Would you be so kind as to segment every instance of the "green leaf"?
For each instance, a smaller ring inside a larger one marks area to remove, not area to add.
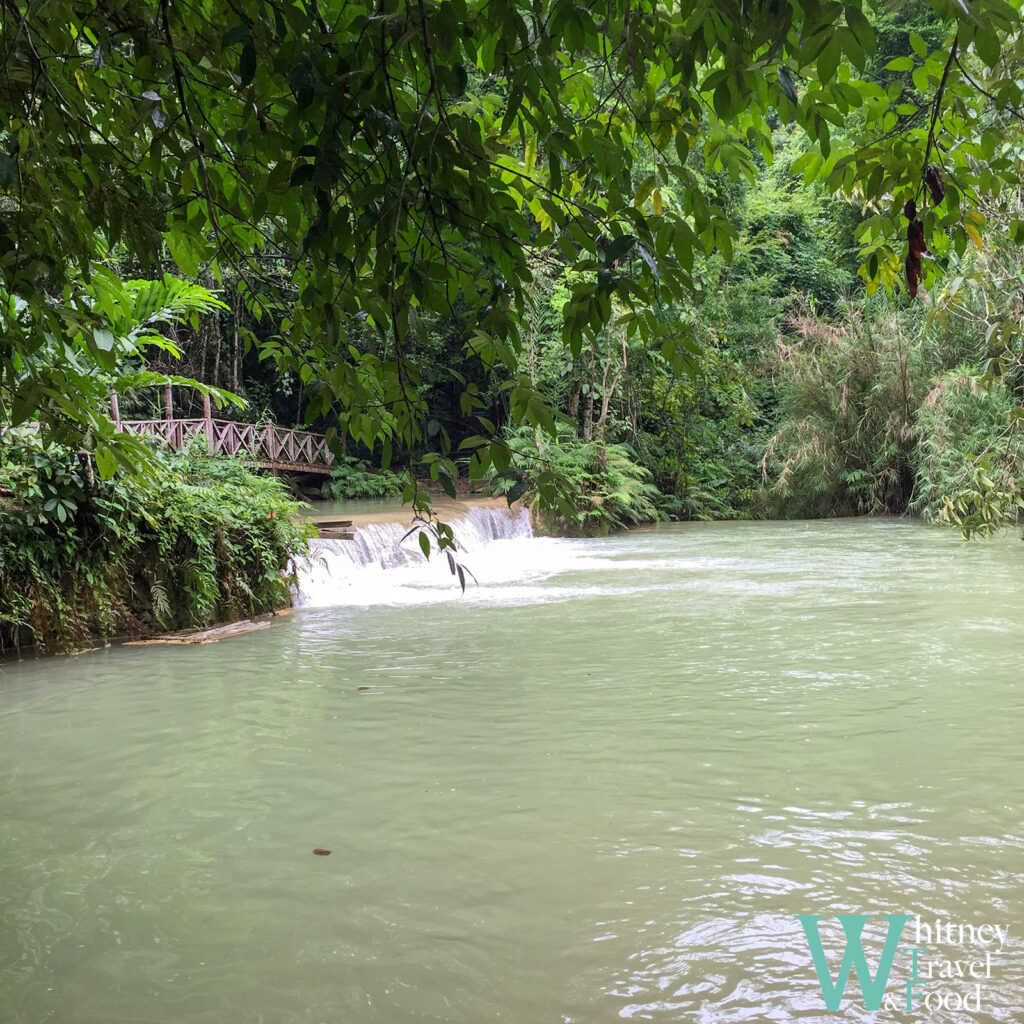
[[[833,36],[819,57],[817,64],[818,80],[823,83],[831,82],[835,76],[842,54],[841,44],[838,36]]]
[[[531,488],[529,481],[523,480],[514,485],[506,494],[507,503],[510,506],[528,492]]]
[[[795,105],[798,101],[798,96],[796,88],[789,70],[785,65],[780,65],[777,70],[777,74],[780,85],[786,97]]]
[[[198,272],[199,266],[207,254],[205,244],[188,225],[179,221],[175,223],[165,237],[172,258],[183,273],[190,277],[194,277]]]
[[[93,333],[94,344],[99,351],[109,352],[115,347],[115,338],[112,332],[104,328],[94,328]]]
[[[239,63],[239,75],[242,86],[247,86],[252,82],[255,76],[257,61],[256,51],[253,41],[249,38],[243,47]]]
[[[642,206],[651,195],[654,189],[656,182],[654,175],[649,175],[637,188],[634,198],[634,205],[638,207]]]
[[[250,30],[248,25],[244,23],[238,23],[222,35],[221,45],[222,49],[227,49],[248,38],[250,34]]]
[[[844,11],[847,24],[862,49],[867,53],[874,53],[876,46],[876,40],[874,30],[862,11],[853,6],[845,6]]]
[[[438,479],[446,495],[454,500],[457,498],[457,491],[456,484],[446,466],[441,466],[439,469]]]
[[[980,27],[975,31],[974,42],[974,48],[988,66],[994,69],[998,66],[1001,54],[1001,49],[998,35],[994,32]]]
[[[614,263],[625,256],[630,250],[636,242],[636,237],[630,234],[626,234],[618,237],[609,242],[605,250],[605,261],[610,264]]]
[[[501,126],[501,135],[507,134],[519,112],[522,103],[524,98],[524,91],[521,86],[517,86],[511,92],[506,105],[506,109]]]
[[[94,453],[95,462],[100,475],[101,479],[108,480],[114,476],[118,467],[118,461],[116,456],[108,447],[97,447]]]

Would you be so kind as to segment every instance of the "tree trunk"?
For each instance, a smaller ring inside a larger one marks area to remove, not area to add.
[[[570,386],[570,393],[568,411],[570,418],[578,422],[580,399],[580,382],[578,374],[574,370]]]
[[[222,321],[218,316],[217,321],[218,326],[211,379],[211,383],[215,386],[220,386],[220,369],[221,355],[224,342],[224,333],[220,326]]]
[[[208,359],[208,352],[211,330],[212,317],[208,317],[200,321],[199,330],[199,338],[200,342],[199,355],[199,373],[196,378],[203,381],[208,380],[206,371]]]
[[[619,383],[628,367],[625,336],[623,335],[621,354],[621,363],[609,380],[609,376],[611,372],[611,342],[609,336],[607,346],[605,363],[602,378],[602,390],[600,412],[594,433],[599,441],[603,444],[605,437],[606,425],[612,399],[616,393]]]
[[[588,443],[593,440],[594,424],[593,413],[594,415],[594,397],[592,389],[587,398],[584,409],[583,430],[584,440]]]
[[[208,451],[212,454],[214,450],[214,430],[210,394],[204,393],[202,397],[203,405],[204,431],[207,439]]]

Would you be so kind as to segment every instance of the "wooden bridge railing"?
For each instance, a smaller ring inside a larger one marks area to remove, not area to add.
[[[166,419],[118,420],[119,429],[139,435],[161,438],[175,450],[181,449],[192,438],[205,436],[210,452],[238,455],[269,468],[301,470],[329,474],[333,463],[333,456],[323,435],[268,424],[260,425],[208,418]]]

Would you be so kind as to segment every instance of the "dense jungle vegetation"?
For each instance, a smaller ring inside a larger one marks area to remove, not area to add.
[[[807,1],[764,4],[486,0],[258,3],[6,2],[0,11],[0,640],[23,632],[55,644],[123,629],[133,616],[169,627],[271,607],[287,599],[282,573],[303,539],[284,489],[239,467],[191,454],[175,458],[115,428],[108,411],[112,391],[124,417],[160,417],[165,384],[176,384],[179,415],[198,415],[205,395],[224,417],[305,426],[328,435],[337,460],[325,496],[403,495],[429,517],[429,484],[451,492],[468,485],[539,504],[561,532],[595,532],[659,518],[796,517],[910,512],[980,532],[1016,517],[1021,469],[1021,124],[1024,89],[1019,5],[1003,0],[932,0],[880,5]]]
[[[86,468],[42,450],[36,435],[20,432],[8,437],[0,455],[0,567],[0,648],[36,642],[50,649],[72,649],[87,638],[126,634],[144,636],[272,611],[288,604],[288,588],[293,579],[292,557],[303,550],[308,531],[294,520],[295,502],[277,480],[250,472],[233,460],[210,459],[204,452],[182,454],[155,462],[144,484],[120,477],[101,482]]]

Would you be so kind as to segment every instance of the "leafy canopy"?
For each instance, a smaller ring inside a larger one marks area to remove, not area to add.
[[[616,0],[592,6],[567,0],[265,0],[241,4],[233,0],[9,0],[0,13],[0,264],[6,319],[0,350],[0,403],[16,421],[28,416],[54,352],[75,347],[103,366],[105,311],[83,300],[111,256],[163,272],[169,256],[184,273],[236,271],[251,310],[279,327],[259,353],[303,377],[310,420],[334,409],[340,430],[369,445],[417,441],[426,416],[407,354],[415,344],[416,311],[447,313],[458,301],[468,349],[488,365],[505,364],[511,421],[556,429],[549,405],[515,366],[535,269],[552,262],[577,274],[564,314],[564,341],[576,353],[619,309],[628,335],[662,344],[666,359],[686,362],[699,346],[677,330],[666,333],[657,308],[690,293],[695,255],[716,251],[731,260],[734,231],[706,184],[705,169],[752,177],[758,160],[772,158],[772,129],[791,121],[805,129],[810,146],[795,170],[859,197],[869,214],[864,226],[865,276],[892,286],[903,263],[904,204],[915,198],[934,265],[983,236],[978,204],[1015,175],[1021,158],[1013,120],[1023,100],[1014,68],[1020,47],[1018,5],[1004,0],[930,0],[945,34],[933,45],[911,32],[912,52],[875,67],[875,13],[858,2]],[[465,442],[476,475],[511,458],[490,420],[480,417],[480,435]],[[93,394],[68,395],[61,415],[97,430]],[[932,203],[923,181],[929,163],[941,168],[946,198]],[[380,338],[373,352],[350,343],[368,324]],[[466,416],[481,407],[470,385],[460,399]],[[431,470],[443,476],[455,466],[440,457]]]

